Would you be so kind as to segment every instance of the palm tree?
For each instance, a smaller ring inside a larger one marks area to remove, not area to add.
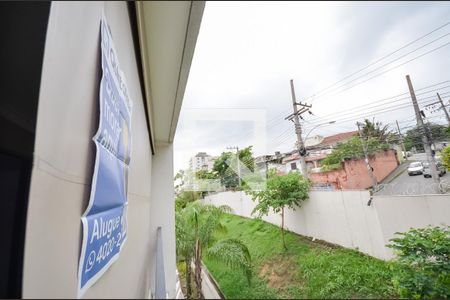
[[[218,241],[214,238],[214,233],[218,231],[224,231],[225,228],[220,221],[222,214],[231,210],[228,206],[217,207],[203,204],[198,200],[189,204],[184,208],[177,211],[176,223],[177,254],[185,259],[186,263],[187,297],[190,297],[191,289],[190,283],[191,277],[191,263],[194,262],[194,279],[196,287],[196,299],[201,298],[202,282],[201,274],[202,268],[201,262],[204,253],[209,259],[224,263],[231,268],[243,270],[250,284],[251,276],[251,257],[247,247],[241,241],[234,239],[226,239]]]
[[[192,294],[191,279],[192,271],[191,267],[192,261],[194,254],[194,250],[195,238],[192,231],[190,227],[191,226],[187,217],[187,215],[182,213],[183,208],[181,206],[177,206],[176,217],[175,229],[176,233],[176,246],[177,258],[184,261],[186,264],[186,272],[185,276],[186,280],[186,295],[187,299],[191,299]]]
[[[374,118],[371,123],[371,121],[365,118],[364,123],[362,130],[363,136],[367,138],[375,138],[381,143],[387,143],[393,137],[393,133],[389,130],[389,125],[383,125],[381,122],[377,121],[376,123]]]

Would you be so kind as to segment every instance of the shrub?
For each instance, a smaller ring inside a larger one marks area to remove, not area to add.
[[[402,237],[391,239],[388,247],[395,249],[397,256],[396,260],[392,266],[394,272],[393,283],[401,297],[412,298],[450,298],[450,227],[429,227],[418,229],[412,229],[405,233],[396,233]]]
[[[321,171],[324,172],[336,170],[342,169],[342,163],[339,162],[339,163],[324,165],[321,167]]]
[[[450,146],[448,146],[442,150],[441,155],[444,166],[450,171]]]

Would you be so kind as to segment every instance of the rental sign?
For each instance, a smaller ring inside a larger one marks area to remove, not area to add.
[[[83,227],[82,249],[79,263],[78,280],[78,297],[82,296],[89,287],[93,285],[119,256],[127,236],[127,198],[128,178],[131,147],[131,104],[124,76],[120,69],[110,30],[104,15],[101,21],[101,55],[102,77],[100,84],[99,99],[100,106],[99,129],[93,138],[96,148],[96,156],[90,196],[88,207],[81,218]]]

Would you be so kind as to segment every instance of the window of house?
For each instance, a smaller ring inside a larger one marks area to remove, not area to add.
[[[295,162],[294,162],[292,163],[291,164],[291,170],[296,170],[297,168],[297,166]]]

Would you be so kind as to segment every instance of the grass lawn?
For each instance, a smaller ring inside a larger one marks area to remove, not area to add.
[[[398,298],[391,283],[391,272],[386,262],[367,256],[352,250],[320,244],[290,232],[286,233],[287,252],[283,250],[279,227],[272,225],[261,220],[249,219],[233,215],[224,215],[223,222],[228,232],[215,234],[217,238],[237,238],[245,242],[249,248],[252,258],[254,276],[250,287],[242,272],[231,270],[222,264],[204,259],[204,262],[227,298],[251,298],[256,299],[275,298]]]

